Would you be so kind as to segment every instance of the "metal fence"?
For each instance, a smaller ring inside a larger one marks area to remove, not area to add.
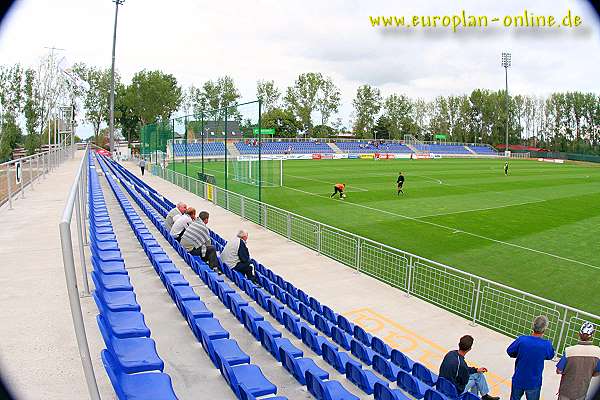
[[[560,354],[566,346],[576,344],[578,329],[585,320],[600,325],[600,316],[585,312],[451,267],[374,241],[218,187],[153,164],[152,173],[224,208],[287,238],[401,290],[410,295],[417,297],[470,320],[474,324],[480,324],[512,337],[531,333],[531,321],[536,315],[544,314],[550,319],[550,329],[546,334]]]
[[[90,398],[94,400],[99,400],[100,397],[90,355],[80,301],[75,263],[75,256],[72,239],[71,227],[73,210],[76,214],[76,224],[77,246],[79,255],[83,288],[83,296],[89,295],[89,287],[84,248],[87,243],[86,226],[87,211],[86,207],[88,196],[89,147],[86,147],[85,152],[80,164],[74,181],[71,187],[59,226],[62,254],[69,300],[78,347]]]
[[[0,164],[0,207],[8,202],[8,208],[12,210],[13,202],[18,197],[24,198],[26,190],[34,191],[34,183],[56,168],[64,161],[74,155],[74,146],[67,146],[13,160]],[[20,183],[17,179],[17,173],[20,173]]]

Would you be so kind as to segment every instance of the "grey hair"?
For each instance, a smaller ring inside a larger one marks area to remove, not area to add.
[[[236,236],[239,238],[241,238],[248,235],[248,232],[246,230],[242,229],[240,229],[237,234]]]
[[[540,316],[535,317],[532,324],[533,326],[533,331],[536,333],[543,333],[547,330],[549,322],[549,318],[544,315],[540,315]]]
[[[187,204],[184,202],[178,202],[177,205],[177,207],[179,207]]]

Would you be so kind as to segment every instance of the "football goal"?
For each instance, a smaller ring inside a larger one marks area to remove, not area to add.
[[[229,166],[230,176],[233,180],[253,186],[278,187],[283,185],[283,159],[264,159],[252,158],[245,156],[241,156],[229,161]]]

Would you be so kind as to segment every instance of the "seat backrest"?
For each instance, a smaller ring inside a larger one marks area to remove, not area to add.
[[[269,353],[274,354],[275,349],[274,340],[274,339],[268,331],[264,330],[262,326],[258,327],[259,336],[261,343]]]
[[[298,300],[307,305],[310,305],[309,297],[308,296],[305,292],[300,289],[298,289]]]
[[[323,316],[331,322],[335,324],[337,324],[337,318],[335,313],[332,309],[325,305],[322,305],[323,315]]]
[[[279,321],[282,321],[283,317],[282,316],[281,308],[280,308],[278,303],[273,298],[269,298],[268,297],[267,302],[269,305],[269,312],[273,317]]]
[[[437,380],[436,385],[436,389],[444,395],[449,398],[453,399],[457,399],[459,396],[456,386],[452,382],[447,379],[440,376]]]
[[[414,396],[418,391],[418,385],[414,377],[407,372],[403,370],[401,370],[398,375],[397,382],[398,386],[410,394]]]
[[[294,320],[289,313],[283,313],[283,317],[284,323],[285,328],[296,336],[300,336],[301,332],[300,334],[299,327],[297,321]]]
[[[369,336],[365,330],[360,326],[355,324],[354,329],[354,337],[361,342],[366,345],[369,346],[371,345],[371,340]]]
[[[317,328],[328,336],[331,336],[332,333],[328,323],[327,322],[321,315],[317,314],[315,316],[315,325]]]
[[[338,319],[337,323],[339,327],[345,331],[350,334],[353,334],[353,330],[352,325],[348,320],[347,318],[342,315],[338,315]]]
[[[325,389],[323,383],[320,378],[316,376],[308,369],[305,373],[305,378],[308,391],[318,400],[325,400]]]
[[[346,364],[346,375],[347,379],[354,383],[361,389],[367,386],[366,378],[362,369],[362,368],[355,364],[350,362]]]
[[[228,363],[221,363],[221,371],[225,379],[229,384],[231,388],[239,399],[239,393],[239,384],[232,369],[229,365]]]
[[[322,351],[322,356],[325,361],[332,366],[337,370],[340,370],[342,367],[340,358],[336,347],[332,344],[328,342],[324,342],[321,347]]]
[[[311,309],[306,305],[305,304],[300,302],[298,306],[299,308],[299,312],[301,317],[306,320],[312,324],[314,324],[315,320],[314,316]]]
[[[120,383],[119,376],[121,374],[116,368],[115,370],[117,364],[108,350],[104,349],[101,353],[101,357],[106,371],[112,384],[113,388],[114,388],[118,398],[126,398],[126,397],[122,390]]]
[[[460,396],[460,400],[480,400],[479,396],[478,396],[473,393],[469,392],[465,392]]]
[[[315,350],[316,344],[316,332],[312,331],[310,328],[303,326],[301,328],[301,338],[303,343],[310,348],[314,350]]]
[[[379,354],[374,354],[372,362],[372,366],[375,371],[384,376],[390,380],[396,380],[396,377],[393,377],[392,369],[387,360]]]
[[[401,368],[406,371],[410,370],[409,364],[407,359],[405,355],[397,349],[393,349],[391,353],[391,361],[395,364]]]
[[[298,379],[304,379],[304,376],[299,377],[302,373],[296,360],[292,355],[283,348],[281,348],[280,353],[281,361],[284,367]]]
[[[334,341],[335,342],[341,346],[346,349],[351,348],[347,338],[344,332],[339,328],[335,326],[334,325],[331,329],[331,336]]]
[[[286,287],[287,292],[289,293],[296,298],[298,297],[298,290],[294,285],[289,282],[287,282]]]
[[[351,351],[352,354],[356,357],[362,361],[365,361],[366,353],[365,349],[361,343],[354,339],[352,339],[350,343]]]
[[[433,375],[429,369],[423,365],[417,362],[415,362],[413,366],[412,372],[413,376],[430,386],[432,386],[435,384]]]
[[[240,398],[242,400],[256,400],[256,398],[251,392],[247,385],[243,383],[242,382],[239,386]]]
[[[382,339],[378,338],[380,337],[373,336],[371,343],[371,348],[376,352],[380,354],[385,358],[390,358],[390,353],[389,348]]]
[[[112,346],[112,336],[105,324],[104,318],[100,314],[96,316],[97,323],[102,336],[107,347],[108,348]],[[93,292],[93,293],[94,298],[97,294]]]
[[[379,382],[375,382],[374,387],[374,400],[408,400],[408,397],[400,397],[399,391],[394,391],[387,386]]]
[[[320,302],[315,299],[314,297],[310,297],[309,300],[309,304],[312,309],[316,312],[320,314],[322,314],[322,308]]]

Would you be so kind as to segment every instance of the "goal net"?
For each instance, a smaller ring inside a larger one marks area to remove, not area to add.
[[[230,178],[238,182],[254,186],[275,187],[283,186],[283,159],[264,159],[252,158],[240,156],[233,160],[229,161]]]

